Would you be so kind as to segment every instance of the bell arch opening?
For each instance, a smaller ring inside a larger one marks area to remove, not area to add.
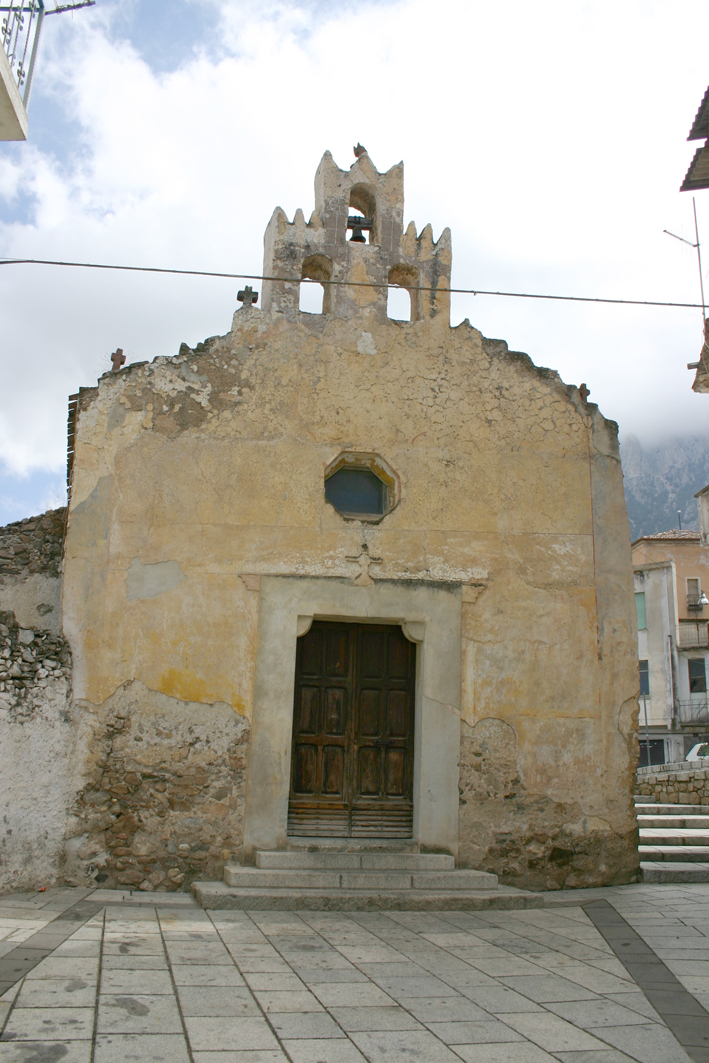
[[[304,280],[319,281],[321,284],[301,283],[299,295],[299,308],[301,312],[326,314],[331,312],[332,300],[332,293],[331,286],[325,282],[330,281],[332,274],[332,260],[326,256],[321,254],[309,255],[304,261],[301,270],[301,278]]]
[[[392,319],[414,321],[421,320],[422,316],[421,305],[420,278],[419,271],[413,267],[402,264],[398,264],[389,270],[388,279],[388,284],[396,287],[389,287],[387,291],[387,316]]]

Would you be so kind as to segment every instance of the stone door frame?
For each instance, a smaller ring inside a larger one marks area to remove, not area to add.
[[[244,857],[248,862],[256,849],[285,849],[287,844],[287,816],[290,781],[296,647],[297,637],[307,631],[313,619],[366,623],[401,624],[407,638],[418,643],[415,718],[414,783],[414,840],[422,851],[442,851],[457,856],[461,686],[461,585],[378,580],[367,586],[359,586],[346,579],[263,576],[260,585],[252,732],[247,770],[244,833]]]

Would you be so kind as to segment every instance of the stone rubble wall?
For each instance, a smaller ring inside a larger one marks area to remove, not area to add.
[[[56,882],[61,873],[68,811],[74,802],[76,784],[72,777],[72,752],[75,746],[76,730],[70,711],[71,655],[67,643],[52,631],[21,628],[13,612],[1,611],[0,616],[0,817],[0,890],[36,888]]]
[[[709,805],[709,767],[700,769],[670,772],[662,770],[655,773],[638,774],[635,790],[635,795],[643,799],[643,803]]]
[[[0,610],[12,611],[20,624],[26,627],[50,630],[59,636],[61,632],[61,574],[63,547],[66,525],[66,506],[0,528]]]
[[[160,892],[189,889],[192,879],[221,879],[225,861],[242,859],[245,774],[250,732],[248,721],[226,704],[189,703],[152,691],[137,680],[125,684],[99,706],[79,700],[75,708],[90,727],[77,806],[69,822],[65,879],[69,884],[135,888]]]

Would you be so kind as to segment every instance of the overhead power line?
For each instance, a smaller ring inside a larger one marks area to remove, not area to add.
[[[0,258],[0,266],[30,264],[175,275],[208,277],[225,279],[269,281],[285,283],[312,283],[327,286],[340,286],[382,288],[403,288],[410,291],[432,291],[455,294],[496,296],[503,297],[605,304],[703,309],[702,304],[670,301],[628,299],[485,290],[481,289],[445,288],[430,286],[405,286],[394,284],[379,284],[372,282],[359,282],[344,280],[314,280],[310,278],[270,276],[223,272],[81,262],[68,262],[55,260],[17,259]]]

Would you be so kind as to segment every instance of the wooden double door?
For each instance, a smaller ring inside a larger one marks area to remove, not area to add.
[[[408,838],[413,834],[413,768],[416,647],[405,638],[400,626],[314,621],[309,631],[298,639],[297,647],[288,830],[290,836]]]

